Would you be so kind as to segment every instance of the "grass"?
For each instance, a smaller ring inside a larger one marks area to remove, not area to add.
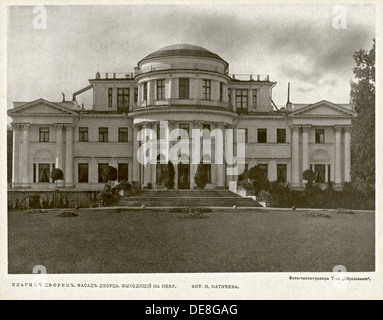
[[[181,214],[149,210],[96,210],[88,209],[76,211],[80,216],[73,218],[57,218],[58,211],[29,214],[22,212],[10,212],[8,216],[9,222],[9,274],[30,274],[35,265],[44,265],[49,273],[163,273],[216,272],[332,272],[333,266],[342,265],[350,272],[375,271],[375,213],[357,213],[353,215],[331,214],[332,219],[323,219],[311,216],[304,216],[301,212],[248,210],[250,211],[216,211],[206,214],[210,219],[179,219]]]

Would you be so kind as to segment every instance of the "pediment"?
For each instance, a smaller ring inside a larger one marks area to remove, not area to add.
[[[77,113],[72,110],[62,106],[56,103],[51,102],[44,99],[38,99],[40,100],[33,101],[22,105],[8,111],[8,115],[12,116],[13,115],[69,115],[76,115]]]
[[[353,111],[339,105],[324,100],[322,101],[308,105],[291,113],[291,116],[295,116],[297,117],[301,116],[323,117],[355,117],[356,113]]]

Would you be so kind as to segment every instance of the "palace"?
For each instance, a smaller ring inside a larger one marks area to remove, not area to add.
[[[234,130],[234,146],[240,142],[245,144],[245,161],[247,170],[256,165],[263,169],[269,180],[290,184],[294,189],[303,187],[302,172],[311,168],[316,174],[316,183],[334,182],[337,187],[342,187],[343,183],[351,181],[350,133],[352,120],[356,115],[349,105],[332,103],[324,100],[309,104],[293,104],[288,100],[286,107],[278,108],[272,100],[272,89],[276,84],[266,75],[229,75],[229,64],[218,55],[198,46],[188,45],[174,45],[158,50],[142,59],[132,73],[96,73],[95,78],[89,80],[90,85],[74,93],[72,101],[53,102],[42,99],[29,102],[14,102],[13,109],[8,110],[14,132],[12,189],[50,190],[56,188],[49,175],[53,168],[60,168],[64,173],[64,180],[59,184],[69,190],[102,190],[104,186],[102,171],[108,165],[117,168],[119,180],[125,179],[141,188],[163,188],[163,174],[166,166],[160,154],[157,164],[142,165],[136,155],[141,144],[137,138],[141,128],[151,128],[157,135],[156,140],[165,135],[164,130],[182,129],[190,134],[193,129],[222,130],[229,128]],[[225,164],[214,164],[214,151],[212,156],[202,160],[208,164],[208,189],[228,188],[230,181],[241,180],[243,176],[226,175]],[[175,165],[175,189],[191,189],[195,187],[194,177],[197,169],[188,156],[180,154],[179,164]],[[82,107],[77,101],[77,96],[89,90],[93,90],[93,104],[91,109]],[[160,125],[164,122],[170,124],[165,128]]]

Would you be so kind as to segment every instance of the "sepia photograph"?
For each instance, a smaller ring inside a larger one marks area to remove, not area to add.
[[[285,281],[320,280],[324,277],[343,284],[380,286],[382,280],[380,260],[381,239],[376,200],[376,129],[380,93],[375,91],[381,75],[381,27],[381,2],[260,1],[234,2],[215,1],[189,2],[61,2],[21,3],[6,0],[2,5],[2,98],[3,106],[1,134],[3,167],[1,214],[3,276],[64,276],[67,288],[80,287],[69,276],[134,276],[149,280],[151,275],[168,276],[173,280],[160,288],[177,292],[176,276],[225,276],[226,282],[196,282],[195,290],[227,289],[229,295],[246,288],[246,277],[285,275]],[[22,282],[8,280],[13,290],[23,286]],[[147,280],[141,289],[153,289],[157,285]],[[43,287],[42,283],[30,282],[29,288]],[[124,285],[120,283],[114,288],[122,290]]]

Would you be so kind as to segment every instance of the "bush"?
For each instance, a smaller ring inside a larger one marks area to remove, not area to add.
[[[118,177],[118,175],[117,177],[118,172],[117,168],[111,166],[107,166],[103,169],[102,174],[102,178],[104,182],[112,181],[116,181]]]
[[[206,165],[202,163],[201,162],[198,166],[197,171],[195,177],[195,182],[197,186],[197,188],[202,190],[205,188],[208,181],[208,173],[206,167]]]
[[[315,174],[312,170],[308,169],[309,170],[305,170],[302,175],[303,180],[305,180],[307,181],[306,186],[307,189],[311,189],[313,185],[313,183],[315,179]]]
[[[180,213],[184,214],[178,218],[185,219],[208,219],[209,217],[203,214],[212,212],[212,210],[208,208],[195,208],[191,207],[187,208],[183,208],[179,207],[180,208],[173,208],[169,211],[172,213]]]
[[[67,210],[65,211],[64,211],[58,214],[57,217],[65,218],[78,217],[78,213],[77,215],[76,213],[72,211]]]
[[[164,177],[164,184],[167,189],[174,189],[175,179],[175,170],[172,162],[170,160],[167,165],[167,166]]]
[[[116,192],[115,188],[113,189],[107,184],[106,184],[103,192],[101,193],[100,198],[101,201],[103,206],[110,206],[115,202],[118,197],[118,195]]]
[[[249,178],[252,183],[254,188],[255,193],[256,197],[260,191],[263,190],[268,190],[270,186],[270,184],[264,172],[260,167],[256,166],[255,166],[250,169],[249,174]]]
[[[305,216],[309,217],[326,218],[332,218],[330,214],[327,211],[323,210],[321,211],[310,211],[303,214]]]
[[[52,180],[56,182],[56,181],[61,180],[65,179],[64,178],[64,174],[62,170],[58,168],[56,168],[52,170],[51,175]]]

